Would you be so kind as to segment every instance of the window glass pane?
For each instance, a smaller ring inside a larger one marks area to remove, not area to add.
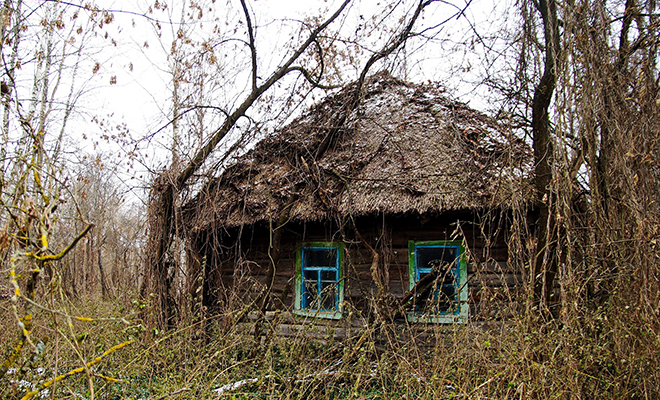
[[[335,283],[337,280],[337,274],[336,270],[321,270],[320,273],[321,278],[320,279],[325,282],[330,282]]]
[[[450,264],[453,267],[457,257],[457,249],[454,247],[442,247],[438,246],[436,247],[419,247],[416,249],[417,259],[417,268],[432,269],[435,267],[439,267],[446,264]]]
[[[442,289],[439,294],[439,298],[438,311],[443,312],[447,312],[453,310],[453,306],[455,305],[455,286],[452,284],[448,285],[442,285]]]
[[[305,259],[304,262],[304,266],[309,267],[336,267],[337,259],[337,248],[326,248],[316,249],[308,248],[310,249],[305,249],[304,254]]]
[[[336,281],[321,281],[321,305],[320,309],[324,311],[335,311],[336,307],[337,288]]]
[[[302,308],[315,308],[318,303],[318,271],[313,270],[311,271],[307,270],[303,271],[302,304]]]

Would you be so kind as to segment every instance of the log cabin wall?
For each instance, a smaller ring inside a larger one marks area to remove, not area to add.
[[[379,255],[379,270],[382,277],[385,295],[390,299],[401,300],[409,290],[409,241],[464,240],[467,256],[469,319],[474,320],[506,318],[512,307],[505,307],[521,283],[521,275],[507,266],[506,228],[502,218],[488,218],[469,212],[435,215],[417,215],[397,216],[383,215],[360,217],[353,220],[297,223],[292,221],[282,227],[280,249],[271,290],[265,310],[292,310],[294,305],[296,282],[296,252],[301,242],[344,242],[344,316],[348,309],[361,318],[371,318],[374,310],[372,306],[378,292],[372,272],[373,252],[361,239],[365,240]],[[196,256],[189,259],[200,260],[205,255],[206,284],[204,290],[205,304],[218,311],[238,308],[256,300],[267,286],[267,276],[270,264],[269,245],[272,241],[271,228],[268,224],[257,224],[249,226],[205,233],[196,242]],[[198,260],[196,270],[201,270]]]

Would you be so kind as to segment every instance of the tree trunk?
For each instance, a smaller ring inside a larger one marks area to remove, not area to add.
[[[104,269],[102,261],[102,246],[100,242],[97,245],[97,263],[99,271],[102,296],[102,300],[107,300],[108,296],[108,288],[106,279],[106,275]]]
[[[171,281],[169,268],[170,262],[167,258],[167,253],[173,238],[173,225],[175,197],[175,191],[174,184],[168,181],[166,175],[160,175],[154,182],[152,186],[149,213],[149,236],[147,249],[153,252],[147,256],[147,266],[141,291],[141,295],[145,299],[153,298],[153,313],[144,316],[148,322],[162,328],[174,326],[174,297],[171,293]]]
[[[537,226],[537,251],[535,263],[535,283],[534,288],[537,301],[543,306],[547,306],[552,290],[557,270],[557,265],[553,257],[553,223],[550,209],[552,192],[551,188],[552,172],[550,163],[553,152],[548,110],[556,84],[557,60],[560,48],[559,41],[559,28],[557,16],[557,8],[555,0],[541,0],[536,4],[542,17],[545,41],[545,60],[544,71],[539,83],[535,89],[532,107],[532,122],[535,171],[534,185],[539,197],[537,204],[539,214]]]

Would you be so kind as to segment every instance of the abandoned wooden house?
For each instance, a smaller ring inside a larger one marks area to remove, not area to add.
[[[519,275],[507,266],[507,219],[514,210],[524,208],[529,195],[529,148],[517,139],[495,120],[447,97],[437,84],[411,84],[381,72],[368,79],[360,92],[360,101],[349,106],[357,84],[350,85],[311,108],[287,126],[265,138],[216,177],[183,210],[189,246],[189,269],[205,283],[192,291],[210,310],[236,309],[250,305],[256,310],[290,312],[292,319],[322,321],[373,318],[387,312],[393,320],[430,323],[463,323],[484,313],[483,298],[519,282]]]

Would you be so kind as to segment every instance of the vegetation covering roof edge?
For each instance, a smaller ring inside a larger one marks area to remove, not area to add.
[[[210,225],[231,227],[278,219],[284,211],[290,220],[311,221],[351,214],[357,216],[375,213],[437,213],[454,210],[505,209],[524,207],[532,197],[531,179],[531,149],[507,127],[488,116],[446,96],[442,87],[434,83],[414,84],[392,77],[388,72],[381,72],[369,78],[363,89],[359,106],[346,114],[345,101],[356,85],[350,84],[311,108],[283,129],[261,140],[252,150],[241,156],[218,177],[212,179],[198,195],[183,207],[185,225],[192,230],[206,230]],[[318,148],[324,143],[328,144],[327,151],[319,154]]]

